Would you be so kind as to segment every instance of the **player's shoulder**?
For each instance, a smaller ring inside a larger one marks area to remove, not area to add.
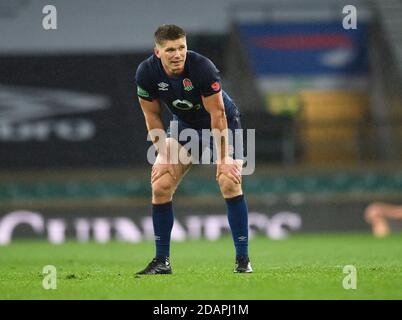
[[[158,65],[158,61],[157,57],[153,54],[144,60],[138,65],[137,70],[137,75],[139,74],[152,72],[156,70],[157,70]]]
[[[191,64],[199,65],[206,64],[213,64],[213,62],[207,57],[201,54],[194,51],[189,50],[187,54],[187,58]]]
[[[188,50],[187,54],[187,58],[191,61],[195,63],[205,61],[205,59],[209,59],[208,58],[201,54],[197,52],[190,50]]]
[[[189,50],[187,56],[188,61],[190,68],[197,72],[202,72],[200,73],[211,71],[215,72],[219,72],[219,71],[213,62],[207,57],[194,51]]]

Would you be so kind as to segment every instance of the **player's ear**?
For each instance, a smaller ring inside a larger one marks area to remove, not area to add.
[[[155,45],[154,50],[155,55],[159,58],[160,58],[160,50],[157,45]]]

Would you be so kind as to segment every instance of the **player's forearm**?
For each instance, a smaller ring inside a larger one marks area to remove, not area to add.
[[[162,119],[155,117],[157,118],[146,118],[146,124],[150,138],[156,149],[158,153],[162,156],[166,157],[167,155],[167,149],[165,141],[165,134],[160,134],[165,132],[164,126],[161,120]]]
[[[217,160],[220,161],[224,160],[228,155],[228,128],[223,98],[221,92],[205,97],[201,97],[205,108],[210,114],[211,118],[211,124],[212,132],[214,136],[214,142],[217,148],[218,154]]]
[[[219,160],[223,160],[227,155],[228,157],[228,138],[227,121],[226,116],[224,112],[219,112],[219,114],[211,115],[211,125],[212,131],[214,138],[214,142],[216,145],[218,152],[219,150],[218,158]]]

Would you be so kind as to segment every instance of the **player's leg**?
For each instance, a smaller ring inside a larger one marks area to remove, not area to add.
[[[218,177],[218,181],[221,192],[225,200],[227,211],[228,219],[232,234],[236,251],[236,263],[234,271],[236,272],[247,273],[252,272],[252,270],[248,255],[248,210],[246,200],[242,190],[241,184],[236,184],[228,177],[222,174]],[[228,120],[228,128],[231,132],[233,139],[231,147],[233,152],[233,156],[240,172],[242,171],[244,154],[243,153],[243,136],[236,133],[236,130],[241,128],[240,114],[238,114]]]
[[[236,261],[235,272],[250,273],[252,270],[248,255],[248,210],[246,201],[243,193],[241,184],[237,184],[222,173],[218,178],[218,182],[222,195],[224,198],[226,203],[228,219],[236,251]],[[243,160],[236,159],[234,160],[238,167],[240,172],[242,171]]]
[[[189,162],[189,155],[185,152],[181,152],[183,147],[174,139],[170,138],[166,140],[168,153],[171,149],[179,151],[183,158],[179,158],[179,162],[173,165],[175,179],[168,171],[156,180],[152,182],[152,217],[154,230],[156,251],[155,257],[151,263],[143,270],[137,274],[167,274],[171,273],[171,268],[169,259],[170,253],[170,240],[174,219],[174,215],[172,203],[172,198],[175,191],[180,182],[191,166],[191,162]],[[158,156],[154,165],[156,168],[162,164],[162,159]]]
[[[179,163],[173,164],[174,178],[170,173],[166,173],[152,183],[152,204],[163,204],[171,201],[174,193],[185,174],[187,173],[191,166],[191,156],[187,153],[182,145],[178,143],[175,139],[171,138],[166,138],[167,150],[168,154],[172,150],[176,150],[179,154],[177,157]],[[154,165],[153,164],[153,169],[157,167],[162,164],[162,158],[158,155]]]

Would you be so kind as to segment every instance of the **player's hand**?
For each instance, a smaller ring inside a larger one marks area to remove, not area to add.
[[[168,173],[171,175],[174,180],[176,180],[176,176],[175,172],[174,167],[173,165],[168,163],[167,164],[163,164],[157,163],[159,164],[154,164],[152,168],[151,179],[151,184],[152,184],[158,179],[165,174]]]
[[[218,180],[220,175],[222,174],[226,176],[230,179],[236,184],[240,184],[242,179],[241,173],[240,169],[238,165],[232,158],[228,157],[225,158],[225,159],[219,162],[218,161],[217,167],[216,180]]]

